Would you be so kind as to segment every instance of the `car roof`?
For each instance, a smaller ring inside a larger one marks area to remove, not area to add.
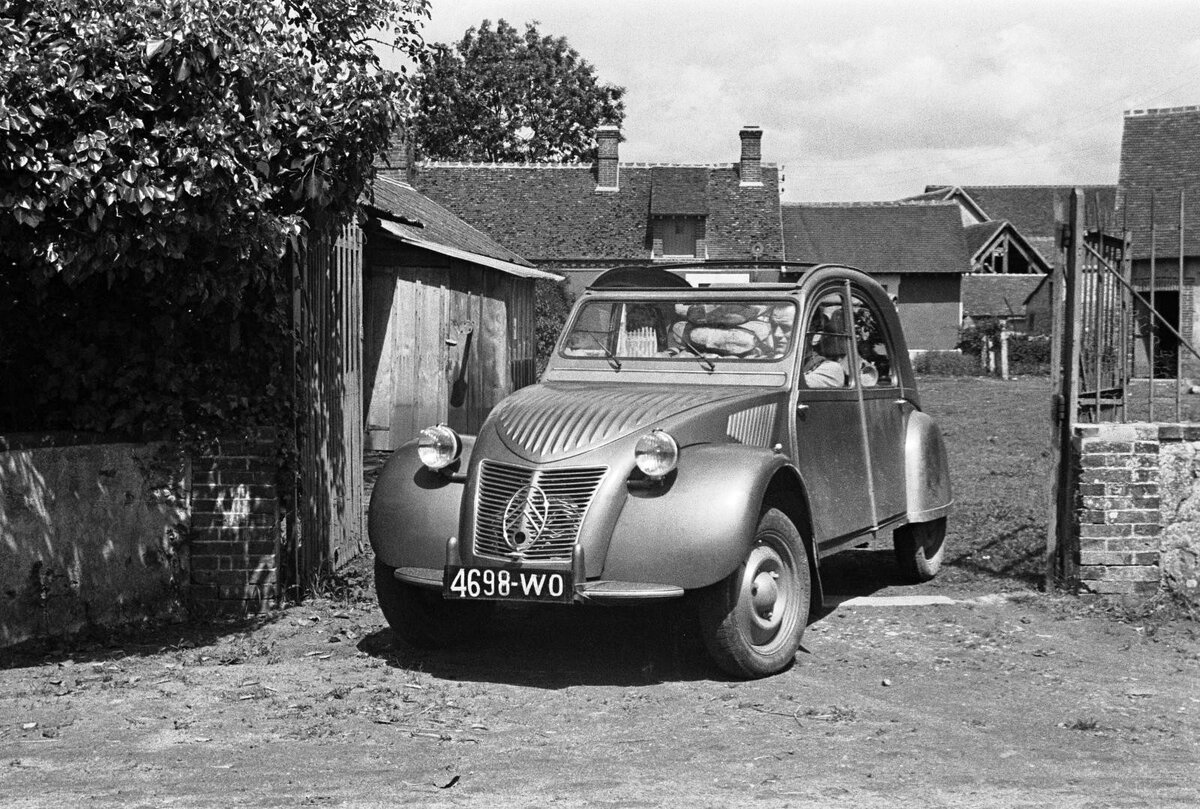
[[[696,289],[684,277],[674,270],[694,271],[698,268],[709,270],[716,268],[789,271],[796,274],[796,282],[770,283],[719,284],[707,285],[705,289],[731,289],[762,288],[793,289],[802,278],[805,272],[818,266],[810,262],[773,261],[769,262],[722,261],[708,261],[701,264],[692,262],[646,265],[629,265],[613,268],[601,274],[588,285],[587,290],[612,289]]]
[[[709,291],[724,292],[773,292],[792,291],[798,289],[807,277],[819,270],[841,270],[857,273],[862,272],[845,264],[779,261],[759,263],[730,261],[726,262],[685,263],[660,265],[629,265],[608,270],[599,276],[586,288],[586,292],[688,290],[695,292]],[[677,270],[695,271],[699,266],[709,270],[717,266],[741,269],[778,270],[790,276],[788,281],[766,282],[722,283],[693,287]]]

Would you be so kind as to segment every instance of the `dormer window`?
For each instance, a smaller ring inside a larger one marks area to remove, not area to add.
[[[650,217],[653,259],[706,259],[707,253],[705,244],[708,197],[709,169],[702,167],[653,167],[651,174]]]
[[[653,241],[653,258],[672,259],[706,258],[705,239],[705,218],[701,216],[665,216],[654,218],[652,223]]]

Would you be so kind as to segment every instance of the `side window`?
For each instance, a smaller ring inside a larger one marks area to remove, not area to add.
[[[881,318],[865,297],[857,292],[853,292],[852,299],[854,338],[860,364],[859,376],[864,387],[891,387],[897,384],[892,364],[892,343]]]
[[[818,299],[811,311],[806,326],[802,372],[806,388],[842,388],[852,386],[854,379],[849,367],[851,351],[850,338],[844,298],[841,291],[829,293]]]

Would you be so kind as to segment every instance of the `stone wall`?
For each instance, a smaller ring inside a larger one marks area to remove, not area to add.
[[[189,617],[240,616],[261,612],[276,604],[282,523],[276,484],[278,475],[273,434],[269,431],[245,440],[221,442],[213,453],[189,459],[171,444],[103,444],[56,446],[53,441],[24,442],[0,436],[0,648],[34,637],[63,635],[91,626],[112,626],[139,621]]]
[[[181,615],[187,574],[183,545],[186,532],[186,464],[165,445],[114,444],[18,449],[0,443],[0,647],[34,637],[69,633],[90,625],[112,625],[144,619]]]
[[[1075,428],[1073,465],[1077,487],[1075,522],[1077,584],[1082,592],[1142,598],[1165,590],[1198,604],[1200,599],[1200,424],[1082,424]]]

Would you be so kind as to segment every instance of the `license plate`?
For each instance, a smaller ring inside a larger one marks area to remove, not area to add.
[[[453,566],[446,566],[443,579],[443,596],[448,599],[526,601],[570,603],[573,597],[572,571],[543,570],[526,570]]]

